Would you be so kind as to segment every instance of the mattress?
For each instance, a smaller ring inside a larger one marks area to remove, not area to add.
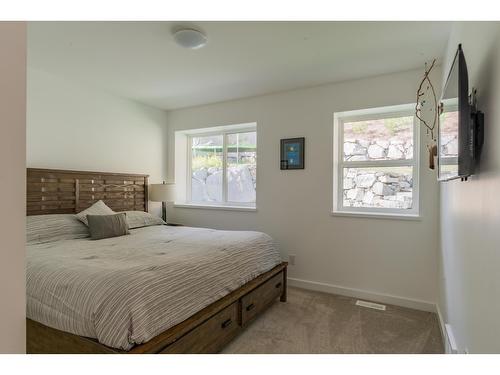
[[[62,240],[48,243],[27,246],[27,317],[50,327],[82,336],[94,338],[105,345],[127,351],[135,345],[143,343],[179,323],[263,273],[281,263],[281,258],[271,238],[264,233],[248,231],[224,231],[200,228],[160,226],[152,226],[132,230],[130,235],[94,241],[89,239]]]

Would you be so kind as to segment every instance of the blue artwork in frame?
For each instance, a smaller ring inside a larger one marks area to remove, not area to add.
[[[304,148],[305,138],[299,138],[281,139],[280,144],[280,170],[300,169],[304,169]]]

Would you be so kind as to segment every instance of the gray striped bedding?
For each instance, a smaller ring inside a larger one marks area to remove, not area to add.
[[[49,215],[41,215],[27,216],[26,221],[26,227],[27,243],[32,244],[59,241],[57,240],[68,240],[72,239],[85,238],[90,236],[90,234],[87,226],[80,221],[72,214],[51,214]]]
[[[259,232],[227,231],[185,227],[151,226],[132,230],[130,235],[95,241],[84,239],[63,240],[37,244],[29,244],[27,248],[27,317],[48,326],[78,335],[95,338],[101,343],[111,347],[128,350],[135,345],[143,343],[185,319],[261,274],[271,269],[282,261],[270,236]]]
[[[159,217],[151,214],[147,212],[139,211],[121,211],[126,214],[126,217],[129,229],[133,229],[147,226],[167,224]]]

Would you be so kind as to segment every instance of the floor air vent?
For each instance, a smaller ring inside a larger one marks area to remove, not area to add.
[[[361,300],[357,300],[356,303],[356,305],[373,309],[385,311],[386,310],[386,306],[384,305],[371,302],[369,302]]]

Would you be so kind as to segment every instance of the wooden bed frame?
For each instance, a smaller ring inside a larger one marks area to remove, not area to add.
[[[157,353],[217,353],[259,315],[279,298],[281,302],[286,302],[287,294],[287,263],[283,262],[267,272],[262,274],[229,294],[143,344],[137,345],[128,351],[124,351],[106,346],[94,339],[80,336],[58,330],[26,318],[27,353],[80,353],[84,354]],[[148,175],[40,169],[27,168],[27,215],[37,215],[63,213],[77,213],[89,207],[98,200],[102,200],[115,211],[136,210],[148,211]]]

